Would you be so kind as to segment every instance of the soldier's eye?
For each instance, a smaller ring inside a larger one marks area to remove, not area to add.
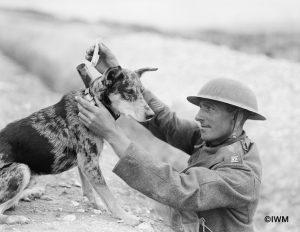
[[[128,90],[128,94],[130,95],[134,95],[136,93],[132,90]]]

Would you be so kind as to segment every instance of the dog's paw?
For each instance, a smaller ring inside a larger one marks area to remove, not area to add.
[[[89,198],[85,196],[84,195],[83,201],[88,203],[89,207],[95,209],[100,210],[102,212],[107,212],[106,208],[102,201],[98,198],[97,198],[94,196],[88,196],[91,198]]]
[[[104,204],[94,203],[90,203],[91,207],[102,212],[107,212],[106,208],[104,208],[106,207],[102,205]]]
[[[15,224],[28,224],[30,221],[27,217],[23,216],[12,215],[8,216],[5,215],[5,220],[3,220],[4,224],[12,225]]]
[[[22,194],[21,200],[25,201],[29,201],[29,202],[37,198],[40,198],[43,194],[44,196],[45,190],[45,188],[41,187],[32,187],[34,188],[25,189],[23,193]]]

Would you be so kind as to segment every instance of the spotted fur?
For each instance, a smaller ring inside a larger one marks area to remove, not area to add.
[[[78,117],[78,109],[75,100],[75,96],[84,96],[84,90],[74,90],[63,96],[61,100],[54,105],[40,110],[32,114],[27,117],[8,124],[5,128],[0,131],[0,220],[3,212],[17,202],[21,198],[21,193],[29,182],[30,172],[37,174],[55,174],[63,172],[77,165],[80,170],[80,176],[84,186],[83,193],[93,201],[95,197],[91,195],[92,188],[98,193],[114,216],[126,220],[126,214],[115,202],[115,200],[107,187],[99,166],[99,156],[103,146],[103,139],[95,137],[80,121]],[[94,97],[103,102],[114,112],[130,115],[138,120],[145,120],[148,116],[153,114],[149,107],[145,108],[146,104],[141,93],[141,85],[138,73],[132,72],[119,67],[108,71],[106,74],[92,81],[89,87],[91,93]],[[128,102],[127,106],[120,104],[112,96],[120,96],[119,101]],[[97,205],[94,207],[101,207]]]

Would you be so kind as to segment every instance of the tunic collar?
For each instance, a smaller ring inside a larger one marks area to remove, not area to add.
[[[218,150],[222,147],[227,146],[234,143],[238,141],[240,141],[246,138],[246,134],[243,130],[243,132],[238,138],[225,140],[225,142],[216,146],[207,146],[207,144],[203,141],[199,144],[194,146],[194,152],[190,157],[188,161],[188,167],[183,171],[185,171],[194,166],[200,166],[208,168],[217,160],[218,154]]]
[[[229,145],[246,138],[246,134],[244,130],[241,135],[239,137],[235,138],[230,138],[226,140],[222,143],[218,145],[214,146],[208,146],[206,142],[202,140],[201,140],[200,144],[198,144],[194,145],[194,150],[202,149],[206,151],[208,153],[214,154],[219,148],[225,146]]]

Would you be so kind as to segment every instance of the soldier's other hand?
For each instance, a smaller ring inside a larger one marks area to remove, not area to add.
[[[101,42],[99,42],[99,44],[98,49],[99,47],[98,53],[100,57],[99,58],[97,63],[95,67],[102,75],[108,68],[113,67],[119,66],[119,63],[116,57],[108,47]],[[85,55],[86,60],[91,61],[93,56],[94,52],[96,46],[94,45],[87,49],[86,52],[86,57]]]

